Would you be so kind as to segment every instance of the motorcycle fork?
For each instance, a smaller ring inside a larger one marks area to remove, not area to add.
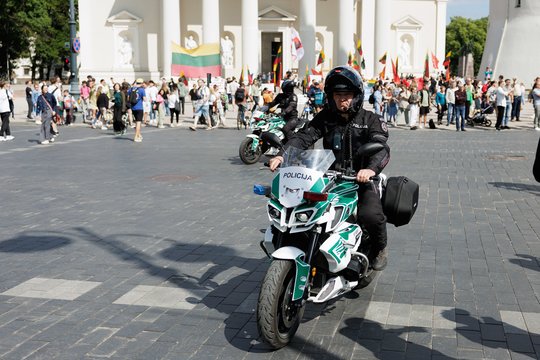
[[[309,266],[306,282],[307,287],[305,285],[303,293],[300,299],[294,301],[293,304],[298,308],[302,307],[305,303],[309,295],[309,287],[313,285],[312,266],[312,260],[315,253],[316,246],[320,238],[321,228],[317,227],[315,231],[311,232],[309,237],[308,248],[305,256],[304,263]],[[296,267],[301,266],[297,262]]]

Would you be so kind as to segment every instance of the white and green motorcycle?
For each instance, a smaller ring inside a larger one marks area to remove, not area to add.
[[[271,225],[267,228],[261,247],[272,261],[261,286],[257,310],[257,323],[261,338],[276,349],[287,345],[297,331],[307,302],[322,303],[355,289],[368,285],[372,278],[372,271],[369,261],[370,242],[366,241],[368,236],[356,222],[358,184],[352,170],[342,172],[329,170],[335,159],[331,150],[301,150],[291,147],[285,153],[282,165],[271,186],[255,185],[254,193],[268,196],[267,210]],[[381,144],[366,144],[359,150],[363,156],[370,156],[383,148]],[[385,177],[382,173],[376,181],[381,194]]]

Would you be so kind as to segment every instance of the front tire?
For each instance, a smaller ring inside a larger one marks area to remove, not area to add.
[[[253,139],[248,137],[241,142],[239,149],[239,155],[241,160],[246,164],[253,164],[259,161],[262,154],[262,150],[259,145],[255,151],[252,150]]]
[[[292,339],[297,330],[303,315],[305,305],[299,308],[292,302],[292,296],[295,277],[295,267],[293,261],[281,260],[273,260],[262,283],[257,306],[257,326],[262,339],[275,349],[281,348],[287,345]]]

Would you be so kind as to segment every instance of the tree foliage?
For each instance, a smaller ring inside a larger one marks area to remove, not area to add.
[[[474,20],[458,16],[452,18],[446,29],[446,52],[452,51],[451,62],[451,73],[457,74],[458,61],[459,57],[469,51],[473,54],[474,60],[475,73],[479,70],[487,34],[488,22],[488,17]]]
[[[6,63],[8,58],[12,61],[22,57],[30,57],[33,69],[40,68],[48,70],[53,65],[60,62],[61,57],[68,54],[69,50],[65,49],[64,44],[69,41],[69,1],[65,0],[3,0],[4,5],[0,6],[0,41],[3,45],[0,49],[0,66],[3,76],[7,75]]]

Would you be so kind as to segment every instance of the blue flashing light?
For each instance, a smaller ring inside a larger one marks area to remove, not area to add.
[[[253,192],[258,195],[262,195],[266,196],[270,194],[271,190],[271,187],[269,186],[259,184],[255,184],[253,188]]]

